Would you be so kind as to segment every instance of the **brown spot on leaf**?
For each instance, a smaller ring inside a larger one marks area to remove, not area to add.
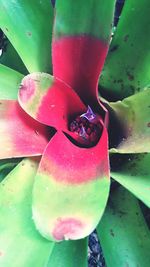
[[[147,125],[147,127],[150,127],[150,122],[148,122]]]
[[[124,36],[124,42],[127,42],[129,37],[128,33],[127,35]]]
[[[28,37],[29,36],[32,36],[32,33],[31,32],[27,32]]]
[[[117,82],[118,83],[122,83],[124,81],[122,79],[118,79]]]
[[[117,50],[119,46],[120,45],[114,45],[110,50],[110,52],[113,52]]]
[[[135,89],[133,85],[130,85],[130,88],[133,95],[135,93]]]
[[[120,210],[118,211],[120,218],[127,214],[128,213]]]
[[[31,168],[34,168],[36,166],[33,164],[31,164]]]
[[[110,229],[110,233],[113,238],[115,235],[112,229]]]
[[[133,81],[134,80],[134,76],[128,71],[126,71],[127,76],[130,81]]]

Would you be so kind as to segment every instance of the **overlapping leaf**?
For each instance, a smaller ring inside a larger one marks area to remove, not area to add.
[[[54,245],[43,238],[42,238],[36,230],[32,220],[31,204],[32,198],[32,190],[34,179],[38,164],[38,160],[32,160],[26,159],[19,164],[7,177],[0,185],[0,231],[1,235],[0,242],[0,266],[11,267],[12,265],[16,267],[25,266],[31,267],[35,266],[37,267],[41,267],[45,266],[48,261],[49,255]]]
[[[24,64],[16,51],[13,46],[9,41],[8,39],[4,41],[4,48],[2,50],[2,55],[0,57],[0,63],[6,66],[23,74],[26,75],[28,72]]]
[[[87,267],[87,239],[81,239],[83,240],[73,241],[64,241],[60,243],[56,243],[51,254],[47,265],[45,266],[48,267]]]
[[[6,160],[0,160],[0,182],[4,179],[7,174],[20,162],[20,159],[8,159]]]
[[[115,113],[117,119],[118,119],[123,131],[123,134],[121,142],[117,145],[117,147],[111,149],[110,152],[125,153],[139,153],[150,152],[150,88],[145,88],[143,91],[134,95],[124,99],[124,100],[116,102],[112,102],[109,104]]]
[[[23,0],[11,1],[0,0],[0,15],[1,13],[0,22],[0,26],[5,34],[13,45],[16,50],[20,56],[25,65],[29,72],[40,71],[51,72],[51,45],[52,31],[53,13],[53,9],[49,0],[44,0],[38,1],[34,0],[30,1]]]
[[[52,48],[53,68],[54,75],[69,84],[80,96],[83,101],[88,105],[93,101],[96,100],[97,86],[98,78],[103,66],[108,49],[110,39],[112,22],[113,22],[113,15],[115,4],[115,0],[108,0],[104,2],[103,0],[84,0],[81,2],[80,0],[74,1],[70,0],[66,1],[56,0],[56,14],[54,26],[54,31]]]
[[[11,267],[13,262],[14,267],[26,266],[31,267],[35,266],[38,267],[48,266],[46,267],[57,266],[74,267],[78,266],[81,267],[86,266],[87,240],[64,242],[60,244],[55,244],[46,240],[47,239],[42,238],[35,228],[32,218],[31,204],[32,200],[32,190],[34,179],[37,170],[39,159],[36,158],[32,159],[25,159],[1,182],[0,187],[0,229],[1,233],[0,244],[0,266]],[[8,163],[4,162],[2,163],[5,164],[8,168]],[[12,163],[9,164],[12,168]],[[16,164],[15,160],[13,164]]]
[[[126,162],[116,171],[111,172],[111,176],[124,187],[126,188],[142,201],[149,207],[150,207],[150,154],[137,154],[135,155],[130,155],[129,160]]]
[[[0,99],[17,99],[17,95],[19,86],[23,77],[23,75],[18,72],[15,71],[1,64],[0,65]]]
[[[104,97],[109,100],[118,100],[131,95],[143,89],[150,81],[150,65],[149,67],[150,57],[149,47],[150,39],[150,18],[149,14],[150,6],[150,1],[146,0],[126,0],[123,8],[119,22],[112,41],[102,74],[100,78],[100,83],[101,91]]]
[[[100,239],[106,262],[107,266],[110,267],[114,266],[117,267],[123,267],[127,266],[138,267],[136,266],[149,267],[150,257],[149,251],[150,245],[150,232],[147,226],[142,213],[139,206],[138,202],[135,197],[126,190],[122,188],[118,188],[115,192],[112,192],[111,198],[109,204],[101,221],[97,229]]]
[[[17,101],[13,100],[1,100],[0,103],[0,148],[1,146],[0,155],[0,159],[6,158],[19,157],[30,156],[41,155],[45,148],[50,138],[51,134],[44,125],[38,123],[30,117],[22,110]]]
[[[51,240],[76,239],[83,238],[93,231],[104,211],[108,196],[110,183],[109,178],[108,147],[106,126],[103,125],[102,134],[98,142],[95,146],[87,148],[81,146],[71,139],[72,135],[62,128],[62,123],[56,126],[58,131],[47,146],[44,152],[35,180],[33,195],[33,217],[37,228],[43,236]],[[85,104],[89,105],[96,110],[94,103],[96,103],[98,112],[102,109],[97,100],[97,80],[105,59],[108,50],[108,46],[111,30],[115,0],[108,0],[105,4],[102,0],[98,2],[94,0],[72,2],[71,0],[63,2],[59,0],[56,3],[56,11],[53,35],[53,41],[52,50],[53,56],[54,76],[55,76],[71,86],[70,91],[75,90]],[[61,102],[58,96],[58,88],[59,84],[56,83],[56,103],[52,103],[50,89],[42,98],[41,107],[44,102],[46,114],[43,109],[38,107],[38,116],[44,113],[44,119],[50,119],[54,113],[50,106],[54,104],[54,111],[58,109],[58,122],[63,114],[63,110],[67,111],[64,115],[68,126],[73,116],[81,115],[83,110],[81,103],[76,101],[77,97],[72,92],[72,100],[64,87],[64,93],[67,97],[67,101],[63,96]],[[23,104],[20,96],[19,100],[25,111],[30,100]],[[83,200],[81,205],[81,199],[81,191],[83,191]],[[31,99],[34,100],[35,93],[33,93]],[[34,89],[38,92],[37,84]],[[27,93],[27,89],[28,85],[24,87]],[[74,106],[69,105],[74,102]]]

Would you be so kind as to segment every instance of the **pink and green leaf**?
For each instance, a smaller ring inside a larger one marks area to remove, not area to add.
[[[49,125],[61,129],[67,129],[68,127],[69,118],[78,114],[81,114],[86,111],[86,108],[78,96],[68,85],[54,77],[48,74],[38,72],[40,73],[33,73],[26,76],[22,81],[18,96],[19,102],[22,108],[31,116],[38,121],[44,124]]]
[[[112,108],[115,113],[116,117],[119,121],[121,125],[122,129],[124,133],[122,140],[118,146],[114,148],[111,149],[110,152],[115,153],[139,153],[150,152],[150,88],[148,87],[141,92],[140,92],[121,101],[109,103],[110,107]]]
[[[32,203],[32,190],[37,169],[40,158],[35,158],[31,159],[25,159],[10,173],[0,185],[0,227],[1,231],[0,246],[0,265],[7,267],[11,267],[13,262],[14,267],[26,266],[31,267],[36,266],[40,267],[47,266],[63,266],[67,267],[73,266],[86,267],[87,249],[87,240],[82,240],[74,242],[63,242],[60,244],[50,242],[43,238],[36,230],[32,218],[31,201]],[[6,165],[4,161],[2,163]],[[79,257],[76,257],[77,253]]]
[[[108,46],[111,32],[111,26],[113,19],[115,0],[99,1],[95,0],[77,1],[74,2],[70,0],[63,2],[59,0],[56,3],[56,13],[54,27],[54,32],[52,49],[53,61],[53,71],[55,76],[66,82],[79,94],[81,98],[87,105],[89,101],[96,101],[96,88],[99,75],[103,66],[106,55],[108,50]]]
[[[23,77],[23,75],[18,72],[11,69],[1,64],[0,65],[0,99],[17,99],[17,96],[19,85]]]
[[[51,46],[52,30],[53,14],[53,10],[50,0],[40,1],[35,0],[31,1],[22,0],[10,1],[0,0],[0,15],[1,13],[0,22],[0,26],[5,34],[8,38],[14,47],[24,63],[29,72],[40,71],[51,72]]]
[[[0,155],[0,159],[6,158],[17,157],[31,156],[40,155],[43,153],[44,149],[51,137],[51,132],[43,125],[35,121],[22,110],[17,101],[13,100],[1,100],[0,103],[0,148],[1,146]]]
[[[126,162],[116,171],[112,171],[111,173],[111,177],[132,193],[139,199],[142,201],[150,208],[150,166],[149,168],[150,160],[150,154],[138,154],[134,155],[130,155],[130,160]]]
[[[150,6],[150,1],[146,0],[126,0],[115,32],[103,70],[102,74],[100,78],[100,82],[101,91],[106,98],[110,100],[112,96],[116,100],[122,99],[143,90],[143,88],[149,84],[150,70],[149,61],[150,63],[150,55],[149,51],[150,35],[149,36],[150,28],[150,18],[149,14]]]
[[[21,162],[7,177],[6,179],[1,182],[0,187],[0,230],[1,234],[0,243],[0,266],[11,267],[12,265],[16,267],[25,266],[31,267],[36,266],[41,267],[46,266],[51,252],[53,248],[54,244],[48,241],[39,235],[34,226],[32,218],[31,206],[32,196],[32,189],[34,181],[34,177],[36,173],[38,165],[39,159],[26,159]]]
[[[150,249],[150,232],[146,223],[138,202],[135,197],[126,190],[121,187],[112,192],[109,204],[107,207],[103,217],[97,228],[98,233],[106,262],[107,267],[113,267],[111,266],[120,267],[129,266],[136,267],[141,266],[145,267],[149,266],[150,258],[149,247]]]
[[[35,180],[33,194],[33,217],[37,228],[43,236],[51,240],[60,241],[64,239],[80,239],[90,234],[94,230],[100,219],[104,211],[108,197],[110,184],[109,175],[108,153],[107,134],[105,127],[100,140],[96,146],[91,148],[81,148],[74,144],[61,132],[56,133],[46,148],[42,158],[40,164]]]

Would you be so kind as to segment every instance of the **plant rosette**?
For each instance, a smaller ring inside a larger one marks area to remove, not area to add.
[[[49,258],[49,255],[54,255],[62,251],[68,255],[69,248],[75,253],[82,246],[83,257],[78,259],[78,266],[87,266],[83,262],[86,255],[87,242],[86,238],[96,227],[101,238],[108,265],[112,267],[109,262],[107,234],[101,230],[110,224],[109,217],[115,224],[124,222],[119,215],[119,209],[125,209],[125,215],[131,195],[120,188],[117,194],[111,194],[110,202],[106,203],[110,192],[110,175],[147,205],[150,206],[150,196],[143,193],[149,185],[148,176],[150,172],[144,173],[149,158],[150,138],[149,118],[150,112],[150,91],[148,85],[147,72],[140,74],[138,65],[133,66],[134,60],[138,63],[136,51],[132,51],[132,63],[127,51],[132,50],[131,41],[133,45],[132,35],[141,34],[141,30],[130,28],[124,17],[132,17],[130,13],[131,7],[135,10],[145,8],[142,4],[127,0],[122,13],[122,17],[111,42],[111,38],[115,0],[97,1],[90,0],[82,2],[63,1],[57,0],[55,8],[55,16],[53,24],[53,9],[48,1],[38,1],[35,13],[35,0],[30,3],[16,1],[16,4],[0,0],[2,17],[0,23],[2,29],[16,50],[8,43],[8,50],[2,59],[0,67],[2,74],[0,81],[0,147],[0,159],[15,160],[12,164],[12,168],[17,165],[7,177],[1,181],[1,201],[2,205],[0,227],[6,230],[2,232],[2,240],[7,240],[8,232],[11,242],[2,242],[3,265],[8,266],[7,259],[12,260],[16,255],[14,251],[7,257],[13,240],[17,239],[16,247],[24,243],[22,250],[22,259],[24,266],[34,266],[38,259],[39,267],[47,266],[48,258],[50,266],[54,266],[57,256]],[[130,217],[140,211],[136,201],[131,198],[133,210],[126,217],[127,221],[137,221]],[[130,63],[125,69],[125,73],[120,77],[120,58]],[[35,247],[38,255],[42,250],[42,255],[36,256],[33,250],[33,259],[23,252],[30,243],[30,254]],[[139,53],[138,58],[145,70],[148,60],[144,53]],[[146,226],[142,220],[142,234],[147,232]],[[115,241],[114,233],[111,228],[112,247]],[[114,254],[110,252],[112,263],[116,266]],[[140,251],[135,233],[136,251]],[[129,32],[124,38],[123,29],[127,28]],[[98,84],[102,96],[107,99],[98,96]],[[1,161],[0,170],[4,168],[5,162]],[[123,39],[125,44],[120,41],[120,47],[117,42],[119,38]],[[135,229],[139,232],[139,223],[135,224]],[[137,50],[141,48],[136,38]],[[136,177],[136,187],[131,177]],[[18,164],[19,158],[27,158]],[[145,26],[146,16],[143,25],[140,21],[141,28]],[[146,42],[143,40],[143,46],[147,49]],[[110,153],[111,172],[110,174],[109,154]],[[79,240],[75,241],[60,242],[64,240]],[[141,259],[145,253],[141,249]],[[51,39],[52,25],[53,29],[52,44]],[[140,182],[143,176],[146,182]],[[133,77],[137,74],[138,82]],[[17,16],[14,23],[14,12]],[[52,57],[49,55],[52,46]],[[10,69],[13,63],[15,70]],[[10,225],[10,217],[12,221],[12,229]],[[114,102],[109,99],[119,100]],[[59,246],[53,242],[59,242]],[[73,258],[69,257],[70,263]],[[114,91],[111,89],[116,85]],[[132,173],[130,177],[128,170]],[[125,200],[124,205],[122,195]],[[133,162],[128,161],[132,158]]]

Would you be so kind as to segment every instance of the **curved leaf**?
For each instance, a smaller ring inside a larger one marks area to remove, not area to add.
[[[110,100],[113,98],[114,100],[118,100],[131,95],[138,92],[150,83],[150,64],[149,66],[150,58],[149,46],[150,40],[150,18],[149,14],[150,6],[150,0],[126,0],[113,38],[102,74],[100,78],[100,85],[103,96]]]
[[[131,155],[131,156],[130,160],[123,164],[123,166],[116,171],[118,172],[113,171],[112,173],[111,171],[111,177],[118,182],[132,193],[149,207],[150,207],[150,154],[136,154],[135,156]]]
[[[124,134],[124,135],[121,142],[120,143],[117,147],[111,149],[110,152],[119,153],[137,153],[150,152],[150,88],[145,88],[143,91],[127,98],[126,98],[122,101],[115,102],[113,103],[109,103],[110,106],[113,110],[122,127]]]
[[[52,24],[53,16],[53,9],[49,0],[44,0],[38,1],[34,0],[30,1],[22,0],[10,1],[0,0],[0,15],[1,13],[0,22],[0,26],[5,34],[8,38],[20,56],[22,60],[29,72],[42,71],[47,72],[51,72],[51,56],[50,58],[51,50]]]
[[[104,254],[107,266],[108,267],[113,267],[111,266],[120,267],[130,266],[135,267],[148,267],[150,262],[150,255],[149,251],[150,245],[150,231],[147,226],[137,200],[136,198],[127,191],[122,188],[120,188],[113,192],[108,206],[97,229],[98,234],[100,238],[101,244]]]
[[[70,118],[76,114],[81,114],[86,111],[86,108],[78,96],[67,84],[52,76],[48,74],[39,72],[37,73],[33,73],[26,76],[22,81],[18,96],[19,102],[21,106],[25,111],[27,113],[36,120],[44,124],[51,126],[56,127],[56,129],[68,129],[68,122]]]
[[[113,19],[113,15],[115,4],[115,0],[81,0],[83,1],[78,0],[74,1],[70,0],[65,1],[57,0],[56,3],[56,14],[55,18],[52,50],[53,58],[53,67],[54,75],[67,83],[79,94],[81,98],[87,105],[92,101],[96,101],[97,84],[99,75],[103,66],[108,49],[111,32],[111,27]]]
[[[43,236],[51,240],[59,241],[63,240],[83,238],[88,235],[94,230],[100,219],[104,211],[109,193],[110,182],[109,175],[109,171],[107,139],[107,130],[104,128],[102,135],[96,146],[89,148],[82,148],[74,144],[61,132],[57,132],[53,137],[47,146],[43,154],[35,180],[33,192],[33,218],[37,228]]]
[[[32,220],[31,205],[32,189],[35,175],[37,170],[38,164],[38,160],[34,159],[31,160],[27,159],[21,162],[7,177],[0,185],[0,252],[0,266],[11,267],[13,262],[13,266],[18,267],[22,266],[26,267],[41,267],[45,266],[48,261],[49,255],[53,247],[53,243],[49,242],[45,239],[41,237],[35,228]]]
[[[17,97],[19,86],[23,77],[23,75],[18,72],[11,69],[1,64],[0,65],[0,99],[17,99]]]

